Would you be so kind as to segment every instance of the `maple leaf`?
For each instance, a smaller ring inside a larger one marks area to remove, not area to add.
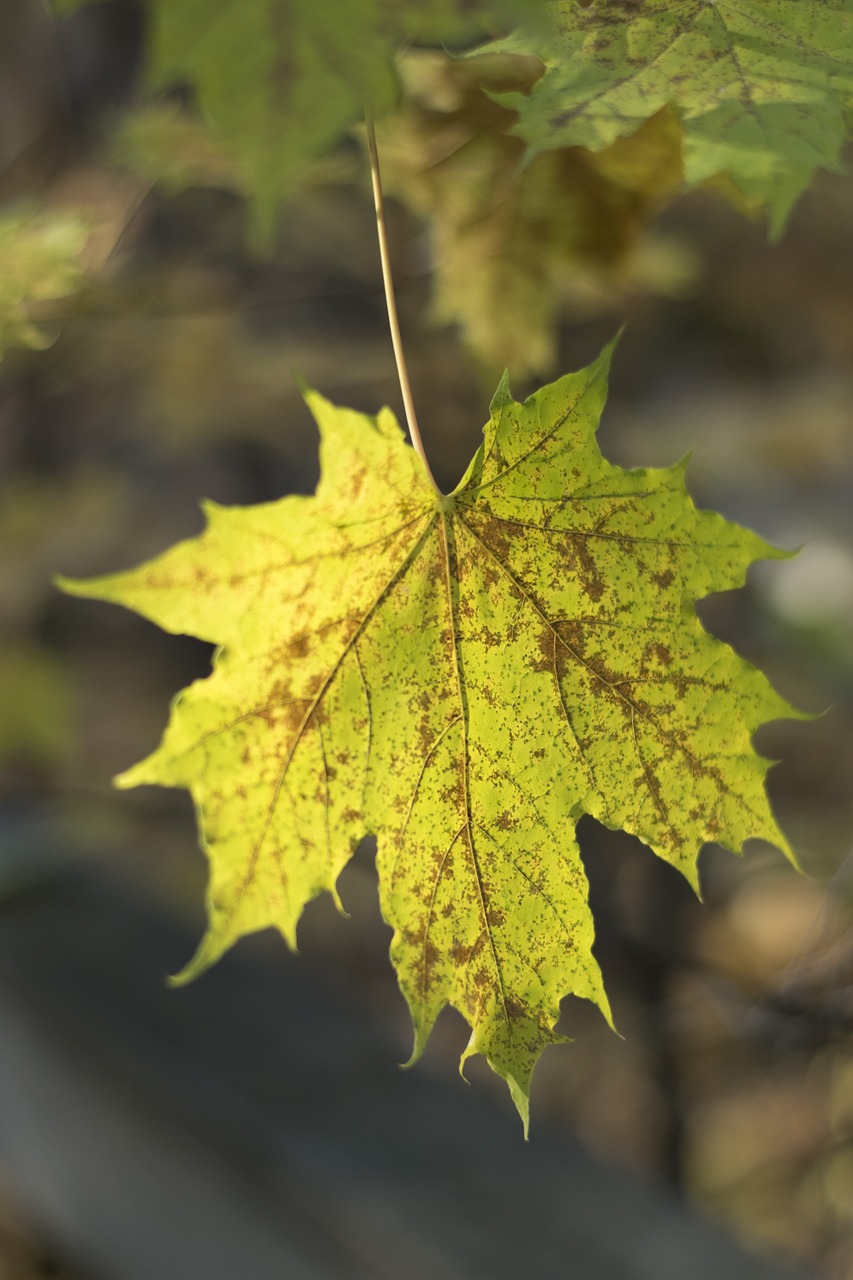
[[[593,927],[574,829],[583,813],[635,834],[697,885],[697,851],[711,839],[736,850],[756,836],[791,852],[770,811],[763,785],[767,763],[751,749],[751,734],[768,719],[795,714],[761,673],[700,627],[693,599],[739,585],[754,558],[782,555],[757,535],[693,506],[683,483],[684,464],[661,470],[623,470],[604,459],[595,442],[610,355],[608,348],[596,362],[516,404],[504,379],[495,396],[481,446],[455,492],[439,496],[388,409],[373,419],[307,395],[321,432],[322,476],[316,494],[245,508],[206,507],[207,530],[132,572],[63,586],[77,594],[122,603],[174,632],[190,633],[219,645],[212,674],[178,695],[161,747],[118,779],[119,784],[189,787],[196,801],[210,862],[209,929],[183,977],[200,973],[245,933],[275,925],[292,946],[303,905],[335,882],[363,836],[375,832],[382,912],[394,931],[390,952],[414,1020],[416,1058],[445,1003],[460,1009],[473,1029],[463,1059],[480,1052],[507,1082],[526,1126],[531,1072],[543,1047],[564,1038],[555,1031],[561,998],[571,991],[609,1010],[593,948]]]
[[[597,150],[632,132],[662,107],[670,104],[682,118],[685,179],[691,187],[718,173],[726,173],[748,201],[768,205],[772,235],[780,233],[790,209],[819,167],[838,172],[853,88],[853,5],[850,0],[601,0],[582,6],[576,0],[551,0],[549,7],[558,31],[557,38],[519,31],[495,47],[542,57],[547,70],[529,96],[514,94],[499,99],[519,112],[517,131],[534,152],[575,144]]]

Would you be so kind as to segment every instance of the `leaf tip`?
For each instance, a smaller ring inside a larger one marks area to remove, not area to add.
[[[213,965],[232,944],[233,939],[223,941],[222,937],[215,934],[212,930],[208,929],[201,941],[196,951],[189,961],[177,974],[167,976],[167,985],[171,988],[179,988],[187,985],[198,977]]]
[[[67,594],[74,595],[80,595],[78,580],[72,579],[60,574],[54,574],[51,579],[53,586]]]
[[[611,354],[615,351],[627,329],[628,325],[626,320],[617,330],[616,333],[609,343],[605,346],[604,350]]]
[[[301,393],[322,435],[324,422],[328,414],[335,407],[320,392],[299,380]]]
[[[777,245],[782,239],[786,229],[790,213],[797,198],[796,194],[794,197],[786,196],[779,200],[772,202],[769,206],[768,240],[771,245]]]
[[[500,380],[490,403],[490,413],[493,417],[503,408],[513,403],[513,399],[510,387],[509,376],[509,371],[505,369]]]
[[[409,1058],[404,1062],[400,1064],[401,1069],[407,1070],[414,1066],[420,1058],[424,1050],[429,1034],[429,1027],[425,1027],[417,1021],[414,1022],[414,1040],[412,1052]]]
[[[623,323],[617,330],[613,337],[602,349],[599,355],[590,367],[597,372],[600,368],[608,375],[612,360],[616,350],[620,343],[627,327],[627,323]]]
[[[799,556],[808,543],[802,543],[791,549],[779,547],[769,543],[766,543],[768,550],[767,558],[782,560],[790,560]]]
[[[522,1068],[523,1081],[509,1068],[509,1064],[505,1061],[500,1064],[486,1052],[486,1059],[493,1071],[505,1081],[522,1122],[525,1142],[529,1137],[530,1107],[530,1082],[532,1071],[532,1066],[528,1069]],[[470,1083],[465,1074],[465,1067],[469,1058],[484,1052],[484,1048],[479,1045],[477,1033],[474,1029],[468,1043],[460,1058],[459,1065],[459,1074],[466,1084]],[[565,1041],[567,1037],[555,1036],[552,1042],[557,1043]]]
[[[52,578],[53,585],[64,593],[71,596],[94,599],[103,598],[109,598],[104,587],[111,580],[107,577],[100,577],[84,579],[71,578],[61,574],[55,574]]]
[[[802,875],[807,874],[794,849],[787,842],[781,847],[783,853],[793,870]]]
[[[801,874],[805,874],[804,869],[794,849],[782,831],[777,827],[771,838],[772,843],[776,845],[781,851],[794,870]]]
[[[350,913],[345,909],[336,884],[334,882],[328,886],[328,891],[332,897],[335,908],[340,916],[347,920],[351,918]],[[293,950],[296,949],[294,944]]]
[[[295,955],[299,955],[299,948],[297,938],[297,921],[291,919],[289,920],[279,920],[275,923],[275,927],[281,935],[289,951]]]
[[[210,523],[220,511],[224,510],[223,505],[212,499],[205,498],[200,500],[199,506],[206,520]]]
[[[166,984],[170,989],[179,989],[188,985],[212,964],[214,960],[205,961],[202,952],[202,947],[185,967],[175,974],[167,975]]]
[[[621,1040],[625,1038],[616,1026],[610,1002],[602,985],[596,999],[596,1005],[604,1018],[608,1026]],[[564,1037],[563,1043],[571,1043],[571,1037]]]
[[[530,1114],[529,1090],[524,1088],[513,1076],[505,1077],[514,1104],[522,1121],[524,1141],[529,1141]]]
[[[127,790],[144,785],[158,785],[169,786],[175,784],[158,772],[154,767],[154,762],[159,754],[159,749],[152,754],[118,774],[112,780],[112,785],[118,790]]]
[[[465,1067],[469,1058],[477,1054],[478,1051],[475,1045],[476,1032],[472,1031],[468,1044],[460,1057],[458,1068],[459,1074],[466,1084],[470,1083],[465,1073]]]
[[[601,375],[605,378],[605,387],[609,379],[610,369],[615,351],[627,326],[623,324],[617,331],[613,338],[603,347],[599,355],[585,371],[592,375],[590,385],[594,384]]]

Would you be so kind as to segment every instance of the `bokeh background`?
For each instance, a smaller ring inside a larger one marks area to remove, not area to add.
[[[691,452],[688,481],[695,498],[800,555],[753,568],[746,589],[701,602],[706,625],[769,673],[780,692],[816,718],[765,726],[758,747],[774,760],[770,796],[804,866],[800,876],[773,850],[754,843],[740,859],[710,846],[702,855],[703,901],[637,842],[584,820],[579,831],[599,933],[598,949],[622,1038],[613,1035],[593,1010],[567,1001],[564,1026],[577,1042],[545,1054],[533,1084],[533,1134],[571,1134],[599,1159],[666,1186],[755,1249],[840,1280],[853,1273],[853,266],[853,179],[822,174],[797,207],[781,243],[769,245],[763,223],[709,188],[670,202],[653,220],[635,201],[619,262],[597,262],[588,246],[549,280],[556,322],[550,342],[527,351],[516,299],[506,309],[516,397],[536,387],[530,365],[551,377],[589,361],[624,321],[600,443],[622,465],[665,465]],[[35,0],[20,0],[0,13],[0,193],[6,215],[40,226],[32,205],[87,211],[65,226],[83,274],[68,294],[27,303],[47,349],[11,345],[0,364],[0,924],[68,865],[120,882],[123,891],[201,930],[205,869],[186,795],[154,790],[114,794],[109,778],[153,749],[175,691],[209,669],[207,646],[167,635],[124,611],[61,596],[52,575],[87,576],[135,564],[201,528],[199,499],[245,504],[312,490],[317,478],[316,433],[298,389],[302,378],[336,401],[373,413],[385,403],[401,411],[384,309],[367,173],[357,138],[347,141],[281,214],[269,253],[252,246],[251,217],[233,174],[191,134],[183,168],[152,187],[150,171],[164,166],[115,143],[119,125],[138,101],[143,8],[111,0],[57,24]],[[498,370],[491,350],[472,352],[464,330],[436,319],[435,266],[446,246],[423,190],[388,210],[402,320],[422,430],[440,484],[453,487],[476,446]],[[348,921],[318,900],[305,915],[297,964],[388,1039],[390,1061],[409,1056],[409,1021],[387,960],[388,930],[379,918],[371,850],[365,846],[341,879]],[[0,1221],[0,1275],[16,1280],[45,1275],[86,1280],[88,1262],[38,1221],[10,1170]],[[445,1013],[418,1070],[468,1099],[455,1065],[467,1037],[460,1019]],[[411,134],[386,137],[392,191],[419,157]],[[474,1063],[472,1085],[500,1113],[511,1107],[499,1082]],[[290,966],[275,938],[262,942],[265,964]],[[456,237],[454,270],[463,293],[467,258]],[[477,269],[501,248],[476,241]],[[501,293],[484,304],[499,322]]]

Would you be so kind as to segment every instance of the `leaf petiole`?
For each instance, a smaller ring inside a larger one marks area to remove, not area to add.
[[[377,145],[373,120],[367,115],[366,123],[372,186],[374,199],[383,283],[392,342],[399,381],[409,433],[413,447],[424,463],[429,479],[440,497],[441,491],[432,473],[425,451],[417,419],[403,347],[392,279]]]

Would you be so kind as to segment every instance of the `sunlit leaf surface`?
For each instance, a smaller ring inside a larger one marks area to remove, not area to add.
[[[197,803],[210,862],[209,930],[185,976],[202,971],[245,933],[275,925],[293,945],[304,904],[335,883],[362,836],[375,832],[382,912],[394,930],[391,954],[413,1017],[417,1055],[444,1004],[457,1007],[472,1026],[466,1056],[481,1052],[507,1082],[526,1123],[531,1072],[543,1047],[556,1040],[560,1001],[569,992],[595,1001],[608,1016],[574,828],[583,813],[635,834],[697,884],[697,853],[707,840],[739,850],[746,839],[759,836],[790,852],[770,812],[763,786],[767,763],[751,749],[751,735],[762,722],[793,713],[760,673],[702,628],[693,609],[696,598],[741,584],[750,561],[778,554],[755,534],[694,507],[684,487],[683,467],[624,471],[603,459],[594,438],[606,391],[609,350],[589,368],[563,378],[518,405],[504,382],[497,391],[481,447],[454,493],[440,497],[387,409],[374,420],[308,395],[321,431],[322,478],[315,494],[247,508],[208,506],[206,531],[134,571],[65,587],[75,593],[123,603],[170,629],[219,644],[213,673],[180,694],[160,748],[120,778],[123,787],[147,783],[190,788]]]

